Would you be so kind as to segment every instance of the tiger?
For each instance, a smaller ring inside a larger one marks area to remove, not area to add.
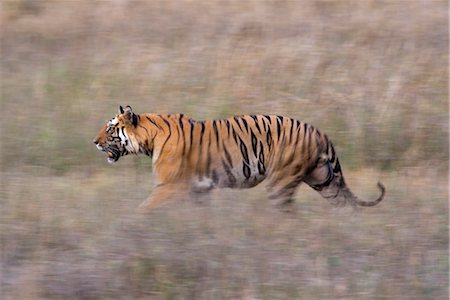
[[[299,185],[304,182],[332,204],[336,206],[346,205],[368,207],[374,206],[383,200],[385,193],[385,186],[378,181],[379,197],[372,201],[364,201],[355,196],[346,184],[334,146],[327,136],[311,125],[291,118],[277,115],[243,115],[217,120],[197,121],[183,114],[135,114],[130,106],[119,106],[119,113],[104,125],[93,141],[97,148],[106,153],[108,163],[116,163],[120,157],[132,154],[142,154],[151,158],[153,171],[155,178],[155,187],[149,197],[140,204],[140,208],[151,210],[162,206],[182,195],[188,197],[199,198],[216,188],[251,188],[265,181],[268,198],[276,206],[289,209],[294,200],[293,196]]]

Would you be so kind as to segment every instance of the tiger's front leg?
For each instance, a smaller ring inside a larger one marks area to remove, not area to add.
[[[210,192],[215,188],[214,184],[212,179],[207,178],[203,178],[201,179],[195,180],[191,182],[190,187],[190,198],[194,203],[202,205],[205,204],[209,203]]]
[[[147,200],[146,200],[138,206],[143,209],[148,210],[154,209],[165,205],[172,201],[181,200],[185,196],[187,196],[186,189],[187,188],[185,184],[173,183],[169,183],[165,184],[161,184],[156,187]]]

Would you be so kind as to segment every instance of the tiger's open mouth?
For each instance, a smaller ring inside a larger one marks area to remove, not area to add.
[[[103,151],[107,153],[107,161],[110,163],[115,163],[120,157],[120,152],[118,148],[114,147],[109,147],[103,150]]]

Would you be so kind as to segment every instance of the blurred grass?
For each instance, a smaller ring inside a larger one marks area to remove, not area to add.
[[[2,206],[2,263],[4,299],[24,299],[27,292],[32,298],[123,299],[149,297],[153,299],[228,299],[245,298],[268,299],[320,299],[335,298],[358,299],[445,299],[448,267],[447,187],[445,179],[426,178],[414,173],[401,177],[395,174],[385,174],[383,179],[389,190],[388,198],[380,207],[355,213],[345,209],[332,209],[327,202],[312,190],[303,187],[298,198],[298,213],[287,215],[272,208],[265,199],[263,188],[244,191],[215,192],[209,205],[201,206],[190,203],[178,203],[148,215],[139,215],[134,208],[147,195],[149,184],[147,176],[139,176],[132,170],[115,174],[102,170],[87,177],[82,173],[63,177],[26,175],[19,173],[2,174],[2,180],[8,187]],[[373,178],[378,171],[366,169],[359,172],[347,172],[348,181],[362,198],[375,197]]]
[[[391,170],[397,167],[423,163],[445,170],[440,162],[448,160],[448,48],[447,3],[443,1],[386,2],[368,1],[315,2],[300,4],[293,2],[238,3],[217,2],[101,1],[38,1],[16,0],[4,2],[2,13],[2,103],[4,114],[1,123],[4,133],[2,157],[3,167],[11,168],[30,163],[68,172],[72,165],[96,163],[93,147],[88,148],[88,142],[104,120],[113,116],[118,104],[130,104],[139,112],[185,112],[195,118],[216,118],[245,113],[273,113],[289,115],[314,124],[328,132],[352,167],[366,165]]]
[[[448,299],[448,172],[449,150],[448,63],[448,3],[444,1],[325,1],[305,2],[281,1],[224,2],[216,1],[56,1],[6,0],[1,3],[1,165],[1,299],[67,298],[86,299],[134,298],[149,299]],[[336,146],[352,189],[363,198],[373,198],[378,177],[387,185],[387,199],[379,207],[353,214],[345,210],[335,210],[308,188],[301,188],[296,215],[286,216],[268,207],[262,188],[216,193],[207,207],[185,203],[148,215],[139,215],[134,209],[151,191],[150,159],[135,157],[124,159],[112,167],[90,142],[105,120],[113,117],[119,104],[132,106],[138,112],[183,112],[197,119],[226,117],[233,114],[266,113],[287,115],[314,124],[328,134]]]

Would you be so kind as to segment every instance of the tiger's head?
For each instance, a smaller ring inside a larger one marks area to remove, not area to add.
[[[136,128],[138,121],[138,116],[133,112],[131,107],[127,106],[125,109],[120,105],[118,114],[104,125],[93,141],[98,149],[107,153],[107,162],[112,163],[118,161],[120,157],[132,153],[136,153],[140,150],[138,144],[132,132]]]

